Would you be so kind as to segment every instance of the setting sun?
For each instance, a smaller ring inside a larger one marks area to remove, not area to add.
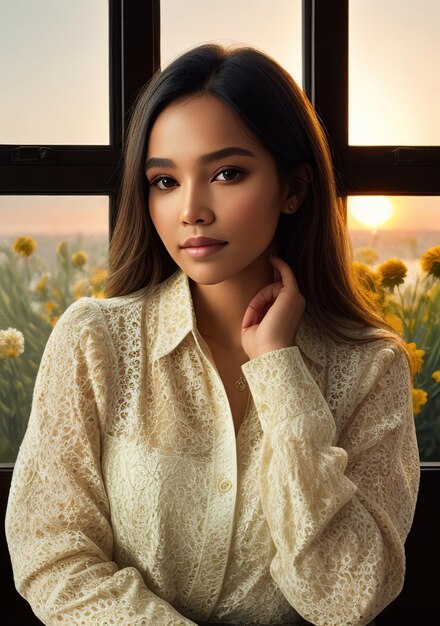
[[[373,228],[377,227],[383,224],[391,218],[393,214],[393,208],[391,200],[383,196],[352,196],[348,200],[348,207],[349,211],[356,221],[365,226]]]

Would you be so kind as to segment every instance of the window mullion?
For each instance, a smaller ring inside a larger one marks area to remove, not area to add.
[[[6,165],[0,166],[0,193],[5,195],[12,194],[50,194],[54,193],[65,194],[88,194],[101,193],[110,194],[115,191],[119,175],[119,168],[112,164],[97,164],[91,165],[79,164],[75,166],[69,165]]]
[[[311,86],[314,106],[323,123],[328,135],[336,166],[341,166],[344,162],[348,140],[348,0],[339,0],[335,2],[328,0],[314,0],[313,20],[314,40],[313,69]]]

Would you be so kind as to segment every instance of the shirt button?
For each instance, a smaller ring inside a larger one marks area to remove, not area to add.
[[[229,491],[232,487],[232,482],[228,479],[227,479],[224,478],[219,481],[218,486],[220,492],[225,493]]]

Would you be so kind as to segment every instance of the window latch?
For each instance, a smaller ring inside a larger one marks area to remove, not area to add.
[[[55,150],[49,147],[41,146],[21,146],[12,150],[12,162],[27,164],[35,163],[52,164],[56,162],[56,154]]]
[[[436,154],[434,150],[430,148],[418,147],[398,147],[393,152],[393,160],[395,165],[433,165],[438,163],[438,157],[436,160]]]

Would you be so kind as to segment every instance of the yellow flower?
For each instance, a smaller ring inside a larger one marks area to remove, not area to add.
[[[369,265],[373,265],[378,260],[379,256],[375,250],[369,247],[365,247],[357,250],[355,256],[356,260],[362,263]]]
[[[19,330],[10,327],[6,330],[0,330],[0,358],[15,358],[21,355],[24,351],[24,336]]]
[[[73,286],[73,294],[75,299],[77,300],[85,296],[89,296],[91,292],[89,283],[84,277],[75,282]]]
[[[82,268],[87,262],[88,258],[88,254],[84,251],[78,251],[74,253],[73,253],[71,257],[71,260],[74,267],[78,268]]]
[[[383,287],[392,289],[396,286],[403,283],[408,271],[407,267],[399,258],[391,258],[379,265],[377,270],[381,283]]]
[[[370,292],[376,293],[378,290],[378,278],[376,273],[367,264],[355,261],[351,264],[357,278],[362,286],[363,287]]]
[[[68,246],[69,248],[68,242],[63,240],[64,241],[59,242],[56,247],[56,252],[61,258],[66,259],[67,259],[68,253]]]
[[[432,378],[433,378],[435,382],[440,383],[440,370],[437,370],[432,373]]]
[[[392,328],[399,334],[403,336],[403,327],[402,320],[396,315],[392,313],[387,313],[389,314],[385,315],[385,320],[391,328]]]
[[[62,296],[60,290],[58,288],[54,288],[53,291],[53,295],[56,300],[60,301],[62,298]]]
[[[105,297],[105,293],[102,291],[95,291],[92,295],[93,299],[94,298],[104,299]]]
[[[107,279],[108,275],[108,270],[101,268],[95,271],[92,275],[91,280],[90,278],[93,289],[98,292],[104,290],[105,283]]]
[[[47,291],[49,275],[47,274],[43,274],[38,281],[35,288],[37,292],[41,293],[45,293]]]
[[[411,367],[412,374],[415,375],[421,371],[423,367],[423,358],[425,351],[421,349],[417,349],[416,343],[406,343],[407,347],[409,351],[409,356]]]
[[[427,403],[428,399],[428,395],[426,391],[422,389],[413,388],[412,393],[413,411],[414,415],[418,415],[421,411],[422,406]]]
[[[58,306],[58,304],[52,300],[50,300],[46,302],[45,307],[47,314],[52,315],[53,312],[57,310]]]
[[[420,260],[421,264],[423,270],[429,274],[436,277],[436,278],[440,278],[440,245],[438,245],[430,248],[422,255]]]
[[[12,246],[13,250],[20,256],[24,257],[28,257],[32,255],[37,246],[37,244],[33,238],[24,236],[16,239]]]

